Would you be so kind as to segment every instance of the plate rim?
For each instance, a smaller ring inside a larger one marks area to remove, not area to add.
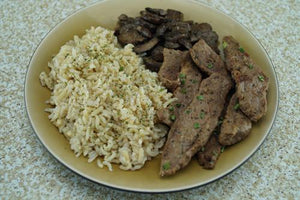
[[[199,2],[195,0],[187,0],[188,4],[189,3],[201,4],[200,5],[213,10],[218,13],[224,15],[236,23],[248,32],[251,36],[259,45],[263,50],[265,54],[267,59],[271,66],[271,71],[274,76],[275,80],[275,97],[276,95],[275,108],[274,106],[275,111],[272,117],[270,126],[266,132],[267,132],[258,145],[250,152],[248,156],[244,158],[242,162],[233,167],[222,174],[214,178],[204,182],[200,184],[196,184],[185,186],[177,187],[170,189],[163,189],[159,190],[155,189],[147,189],[127,187],[115,185],[110,184],[103,181],[100,181],[88,175],[87,175],[67,164],[51,151],[43,141],[37,132],[32,119],[29,113],[27,99],[27,82],[32,63],[34,58],[45,39],[58,27],[70,18],[78,13],[88,9],[93,6],[107,2],[108,0],[104,0],[99,2],[95,2],[77,10],[76,10],[59,22],[48,31],[42,38],[34,50],[34,52],[31,57],[26,71],[24,82],[24,98],[26,114],[29,120],[31,126],[36,136],[45,149],[49,152],[51,156],[55,158],[61,164],[69,170],[73,172],[83,178],[87,180],[105,187],[122,191],[137,193],[150,194],[159,194],[166,193],[179,192],[193,189],[205,186],[227,176],[239,168],[243,165],[259,150],[266,139],[269,135],[276,121],[279,105],[280,96],[278,79],[276,70],[272,61],[266,49],[262,44],[248,28],[233,17],[217,8],[211,6],[203,2]]]

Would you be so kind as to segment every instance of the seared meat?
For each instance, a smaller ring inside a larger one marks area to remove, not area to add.
[[[169,126],[173,125],[173,121],[181,115],[184,115],[189,114],[190,111],[185,111],[186,108],[194,98],[195,95],[198,91],[200,83],[202,79],[202,76],[190,57],[191,56],[187,56],[186,60],[182,63],[181,70],[179,76],[179,77],[181,84],[174,92],[174,98],[175,96],[178,100],[174,102],[165,109],[159,110],[157,114],[159,121]]]
[[[239,142],[249,135],[250,132],[252,127],[252,124],[250,120],[244,113],[240,111],[239,106],[239,102],[236,94],[234,94],[231,99],[226,112],[225,118],[221,127],[221,130],[219,136],[219,142],[223,145],[232,145]]]
[[[138,45],[134,47],[134,51],[137,53],[142,53],[150,50],[160,41],[155,37],[153,38],[147,42],[143,44]]]
[[[142,18],[147,21],[153,24],[157,25],[163,23],[165,20],[165,18],[161,16],[154,13],[152,13],[144,10],[140,12]]]
[[[218,119],[224,107],[226,96],[232,86],[231,80],[228,77],[218,73],[215,73],[201,82],[199,90],[197,94],[186,110],[190,110],[189,114],[181,115],[178,117],[169,131],[168,138],[162,153],[162,157],[160,175],[162,176],[171,175],[188,164],[194,154],[202,148],[207,142],[218,123]]]
[[[232,36],[228,36],[223,38],[223,43],[226,48],[224,50],[226,64],[231,73],[236,85],[237,96],[239,100],[240,108],[245,115],[249,117],[250,120],[256,122],[266,113],[267,109],[267,101],[266,96],[268,88],[269,79],[263,72],[260,68],[239,45],[239,44]]]
[[[217,138],[217,136],[213,134],[210,138],[206,144],[197,154],[197,158],[199,165],[203,166],[203,168],[208,169],[213,169],[221,153],[221,149],[222,147],[218,141]]]
[[[165,48],[163,51],[164,59],[163,63],[159,70],[158,75],[159,79],[166,88],[173,92],[180,84],[179,80],[178,75],[180,71],[182,62],[187,58],[188,52],[184,52],[182,51],[169,49]]]
[[[214,52],[206,43],[204,40],[200,39],[190,50],[190,53],[193,60],[196,64],[201,70],[209,75],[213,73],[218,72],[223,74],[227,74],[226,67],[225,69],[224,63],[219,55]]]

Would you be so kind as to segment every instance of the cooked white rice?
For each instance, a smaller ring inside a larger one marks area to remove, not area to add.
[[[59,52],[49,63],[50,73],[43,72],[39,75],[41,83],[52,91],[50,99],[46,102],[52,106],[46,109],[49,113],[49,119],[69,141],[71,148],[77,156],[83,155],[88,157],[88,162],[96,161],[99,167],[107,166],[112,171],[112,163],[117,163],[123,170],[133,170],[141,168],[146,161],[158,155],[164,143],[167,130],[162,126],[156,125],[156,111],[165,107],[173,101],[172,95],[162,86],[158,80],[157,74],[146,69],[142,63],[142,59],[132,51],[133,45],[128,45],[122,48],[118,45],[117,40],[112,31],[99,27],[91,27],[81,39],[77,36],[60,48]]]

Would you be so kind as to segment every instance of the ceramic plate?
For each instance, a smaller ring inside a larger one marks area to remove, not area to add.
[[[234,170],[246,161],[259,147],[265,139],[269,132],[275,119],[278,103],[278,87],[275,72],[270,59],[262,46],[254,36],[243,26],[232,18],[221,12],[206,5],[191,1],[171,0],[167,1],[155,0],[125,0],[110,0],[97,3],[79,11],[67,18],[50,31],[37,48],[30,62],[26,77],[25,90],[25,99],[27,112],[33,128],[38,137],[43,144],[52,155],[63,164],[76,173],[92,181],[111,187],[124,190],[140,192],[167,192],[184,190],[204,185],[222,177]],[[236,38],[263,70],[270,79],[270,83],[268,95],[268,112],[260,121],[253,126],[252,132],[248,138],[240,143],[226,149],[220,157],[214,170],[203,170],[194,159],[185,169],[183,169],[174,176],[161,178],[159,174],[160,157],[147,162],[141,170],[135,171],[126,171],[120,170],[115,164],[113,172],[97,167],[96,162],[88,163],[86,158],[82,157],[76,158],[67,141],[50,122],[48,118],[48,114],[43,111],[46,107],[45,101],[50,98],[50,91],[41,85],[39,79],[39,74],[47,69],[47,63],[51,60],[52,56],[58,52],[61,46],[73,38],[74,35],[83,35],[88,27],[101,25],[106,28],[114,29],[119,15],[124,13],[130,16],[136,16],[146,7],[153,7],[166,9],[170,8],[179,10],[184,13],[185,20],[193,20],[196,22],[209,22],[221,38],[226,35],[231,35]]]

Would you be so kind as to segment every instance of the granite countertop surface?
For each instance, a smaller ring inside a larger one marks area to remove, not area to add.
[[[227,176],[206,186],[182,192],[165,194],[143,194],[119,191],[93,183],[79,176],[72,172],[52,157],[39,141],[30,125],[24,106],[24,83],[25,75],[30,59],[39,43],[48,32],[63,19],[77,10],[95,2],[94,0],[65,0],[0,0],[0,7],[0,150],[0,199],[300,199],[300,63],[300,0],[255,0],[251,1],[211,0],[205,0],[201,1],[228,14],[246,26],[260,41],[266,49],[273,62],[278,77],[280,90],[280,104],[276,120],[271,132],[262,146],[245,164]]]

